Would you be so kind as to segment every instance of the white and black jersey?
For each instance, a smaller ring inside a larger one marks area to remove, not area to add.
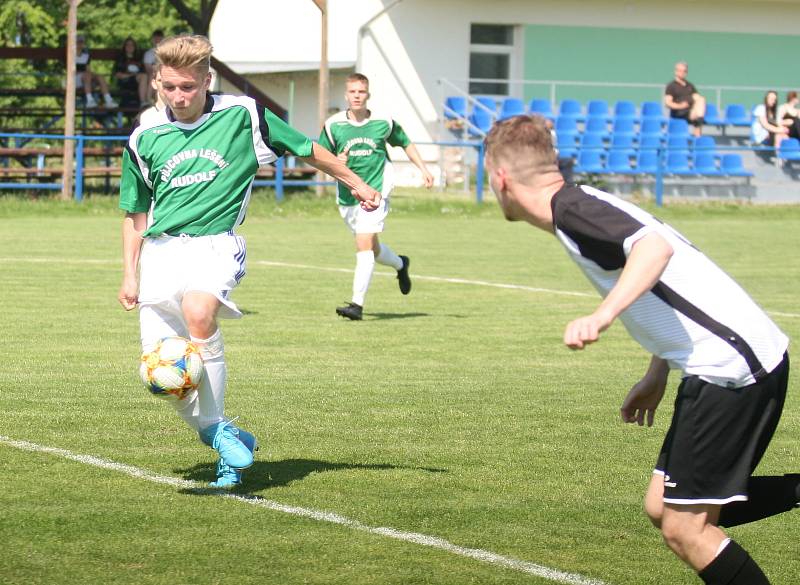
[[[657,284],[619,316],[629,332],[646,350],[668,361],[671,367],[724,387],[741,387],[761,379],[780,363],[788,346],[788,339],[764,312],[737,283],[679,233],[643,210],[616,197],[593,188],[568,184],[556,193],[551,202],[555,235],[604,298],[616,284],[634,244],[650,232],[658,232],[672,247],[674,252]]]

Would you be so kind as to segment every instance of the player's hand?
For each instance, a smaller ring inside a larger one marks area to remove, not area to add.
[[[373,211],[379,207],[382,197],[380,193],[365,183],[363,183],[358,187],[350,191],[360,202],[361,208],[367,211]]]
[[[627,423],[637,423],[640,427],[646,423],[648,427],[652,426],[656,409],[663,397],[666,386],[666,376],[662,380],[646,376],[632,387],[625,399],[620,410],[622,420]]]
[[[596,342],[599,338],[600,333],[604,331],[610,326],[612,321],[598,312],[596,312],[590,315],[576,319],[569,323],[566,327],[563,339],[564,343],[571,349],[582,349],[587,345]]]
[[[138,304],[138,283],[136,278],[124,278],[118,294],[118,300],[124,309],[127,311],[134,309]]]
[[[423,171],[423,178],[424,186],[427,188],[431,188],[434,184],[434,179],[433,175],[429,172],[427,171]]]
[[[336,155],[336,158],[343,162],[343,163],[347,164],[349,156],[349,148],[347,148],[340,153]]]

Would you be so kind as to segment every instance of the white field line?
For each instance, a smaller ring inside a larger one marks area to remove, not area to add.
[[[418,280],[455,284],[460,284],[522,291],[567,296],[589,298],[597,298],[597,294],[574,291],[551,289],[504,283],[433,276],[429,276],[414,274],[413,279]],[[101,264],[108,265],[121,263],[115,260],[70,258],[72,259],[50,258],[6,258],[0,257],[0,263],[51,263],[74,264]],[[319,271],[352,274],[352,269],[319,266],[263,260],[250,260],[247,265],[257,265],[282,268],[290,268]],[[769,314],[777,317],[794,318],[800,318],[800,313],[765,311]],[[379,276],[394,277],[395,273],[377,271],[373,273]]]
[[[423,534],[398,530],[388,527],[373,527],[334,513],[283,504],[254,495],[239,495],[223,491],[211,490],[206,484],[174,477],[158,475],[143,469],[90,455],[78,454],[65,449],[45,446],[0,435],[0,443],[22,450],[43,453],[64,458],[84,464],[128,475],[135,478],[183,489],[203,490],[205,494],[223,498],[291,515],[339,525],[355,530],[442,550],[460,556],[543,578],[558,583],[570,585],[607,585],[605,582],[543,566],[538,564],[501,555],[486,550],[462,547],[440,538]]]

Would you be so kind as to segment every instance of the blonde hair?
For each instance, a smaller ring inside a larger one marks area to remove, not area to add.
[[[210,66],[210,59],[213,48],[208,38],[201,35],[190,35],[186,34],[166,38],[159,43],[155,50],[158,68],[165,66],[176,69],[192,69],[204,75],[208,73]]]
[[[497,122],[491,129],[485,139],[486,157],[493,166],[504,166],[518,181],[527,182],[532,180],[539,174],[558,170],[556,153],[553,144],[552,134],[546,120],[542,116],[530,115],[519,115]]]

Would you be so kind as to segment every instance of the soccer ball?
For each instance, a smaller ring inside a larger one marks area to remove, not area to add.
[[[181,400],[197,388],[202,379],[204,371],[203,362],[198,347],[190,341],[181,337],[167,337],[158,341],[153,351],[141,355],[140,376],[146,388],[153,394],[160,397],[176,397]]]

